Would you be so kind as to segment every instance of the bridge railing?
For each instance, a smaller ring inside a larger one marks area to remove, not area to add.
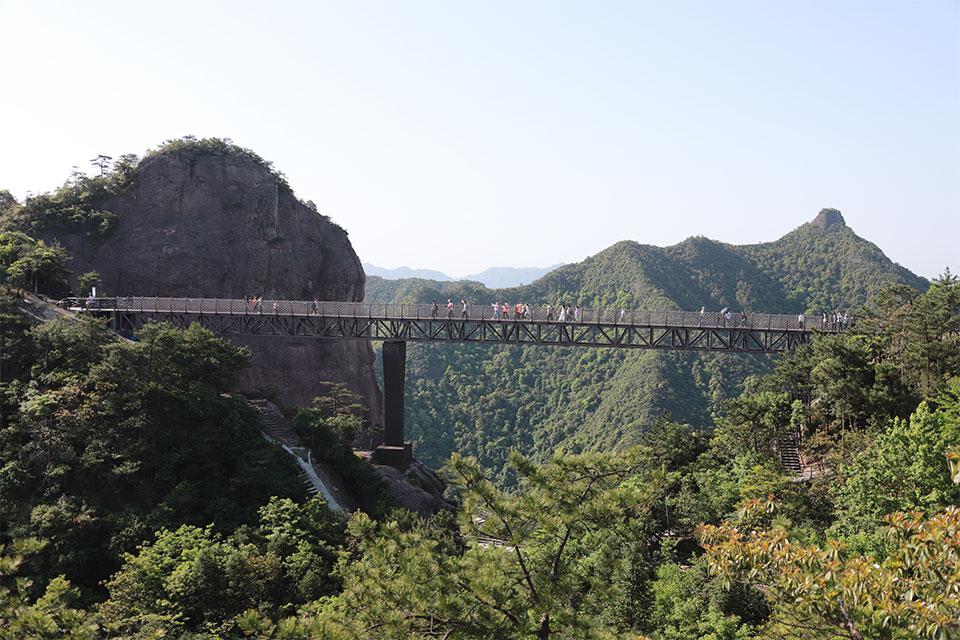
[[[157,297],[118,297],[93,299],[71,298],[62,301],[63,305],[79,310],[118,311],[163,314],[247,315],[310,316],[383,319],[487,320],[497,322],[523,322],[647,326],[667,328],[743,328],[759,330],[790,331],[811,330],[835,331],[841,328],[830,323],[824,323],[820,317],[806,318],[802,325],[797,315],[732,312],[726,315],[716,311],[651,310],[618,308],[570,308],[567,312],[556,306],[538,305],[518,308],[512,304],[504,311],[503,306],[468,304],[465,310],[460,303],[448,309],[447,304],[409,304],[329,301],[261,300]]]

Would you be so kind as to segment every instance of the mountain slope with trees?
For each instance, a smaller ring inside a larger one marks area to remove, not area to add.
[[[455,451],[477,456],[484,465],[503,470],[508,450],[514,448],[537,457],[545,456],[558,447],[574,451],[630,446],[657,419],[663,417],[709,427],[723,401],[739,394],[747,377],[770,369],[770,357],[744,354],[731,355],[583,349],[411,344],[408,349],[407,428],[419,458],[437,465]],[[581,304],[588,307],[658,309],[729,309],[764,312],[815,314],[860,308],[871,295],[892,284],[924,291],[929,282],[887,259],[876,246],[854,234],[837,210],[825,209],[813,220],[772,243],[735,246],[696,236],[666,249],[625,240],[579,263],[562,266],[527,286],[492,291],[476,283],[440,282],[418,279],[388,281],[374,277],[368,278],[365,300],[376,302],[427,302],[465,298],[472,303],[508,302]]]
[[[455,506],[428,519],[379,501],[364,513],[332,514],[318,496],[307,500],[286,457],[259,436],[260,418],[233,391],[248,354],[202,329],[149,325],[132,342],[118,339],[100,322],[57,314],[44,323],[24,298],[22,287],[68,288],[62,250],[17,233],[0,236],[0,638],[130,639],[156,638],[298,640],[313,638],[648,638],[663,640],[950,639],[960,637],[960,282],[947,272],[922,293],[904,283],[886,286],[865,305],[854,331],[826,336],[773,360],[771,373],[746,378],[741,392],[717,405],[714,429],[656,418],[635,427],[624,398],[634,393],[681,403],[697,386],[726,373],[705,369],[695,377],[672,362],[597,351],[539,350],[551,354],[576,354],[575,368],[544,374],[545,367],[572,365],[562,360],[509,362],[513,352],[477,349],[477,372],[453,368],[440,373],[452,393],[489,402],[475,413],[495,439],[482,453],[497,462],[498,449],[515,442],[534,453],[554,442],[606,450],[535,457],[512,451],[503,467],[484,467],[474,458],[454,454],[445,466]],[[294,416],[294,423],[316,455],[347,470],[377,498],[370,471],[347,445],[363,413],[356,396],[341,387]],[[548,428],[526,432],[505,421],[506,412],[535,409],[526,396],[548,390],[570,395],[576,402],[521,415],[524,421],[549,420]],[[777,460],[783,433],[800,434],[801,452],[815,471],[801,482]],[[631,254],[658,259],[650,249],[625,243],[605,263],[626,270]],[[609,441],[577,442],[586,431],[578,419],[596,420]],[[481,388],[484,378],[503,374],[511,385],[492,392]],[[676,275],[639,271],[641,284],[676,281]],[[690,388],[645,386],[669,378],[692,380]]]

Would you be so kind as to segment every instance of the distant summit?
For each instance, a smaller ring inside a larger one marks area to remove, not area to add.
[[[480,273],[465,276],[459,279],[480,282],[489,288],[494,289],[521,286],[531,283],[563,264],[558,264],[548,267],[491,267]]]
[[[832,208],[825,208],[820,210],[817,216],[811,221],[811,225],[820,229],[825,230],[835,227],[846,227],[845,221],[840,211]]]
[[[453,278],[437,270],[410,268],[405,266],[392,269],[381,268],[369,263],[363,262],[364,272],[369,276],[376,276],[389,280],[397,280],[415,278],[430,280],[439,282],[468,281],[478,282],[491,289],[514,287],[529,284],[563,264],[559,264],[548,267],[491,267],[479,273]]]
[[[454,279],[439,271],[427,269],[421,269],[411,268],[404,266],[392,269],[383,268],[363,261],[362,266],[367,276],[377,276],[385,279],[392,280],[411,278],[427,279],[444,282],[452,281]]]

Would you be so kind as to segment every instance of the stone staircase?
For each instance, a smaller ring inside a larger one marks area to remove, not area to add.
[[[248,402],[261,416],[264,426],[262,433],[272,441],[289,446],[294,449],[306,448],[300,437],[275,405],[266,400],[254,399]]]
[[[306,489],[311,495],[322,494],[331,510],[336,511],[344,511],[344,497],[342,491],[323,469],[312,462],[312,453],[277,407],[269,401],[261,399],[251,399],[249,403],[261,416],[263,424],[262,435],[270,442],[282,448],[295,459],[299,470],[298,474]]]
[[[797,435],[792,432],[782,432],[778,437],[778,452],[781,463],[785,469],[795,475],[800,475],[802,470],[802,463],[798,448],[798,442]]]

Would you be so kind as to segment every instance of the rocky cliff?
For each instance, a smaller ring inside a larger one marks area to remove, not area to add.
[[[362,301],[365,275],[345,231],[299,200],[270,165],[248,151],[217,141],[204,141],[194,144],[173,144],[151,154],[134,167],[124,187],[101,195],[86,205],[114,215],[114,228],[105,234],[92,234],[68,225],[49,225],[35,234],[47,241],[59,241],[72,257],[70,265],[74,278],[87,271],[100,272],[100,290],[108,295],[238,297],[253,295],[269,298]],[[379,424],[383,403],[373,370],[374,354],[368,342],[251,338],[241,341],[253,351],[252,365],[241,384],[247,391],[275,391],[281,404],[306,405],[313,399],[321,381],[342,381],[367,400],[373,422]]]

